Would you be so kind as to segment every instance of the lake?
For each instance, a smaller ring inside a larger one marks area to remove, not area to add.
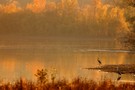
[[[56,75],[56,79],[62,79],[64,78],[70,81],[74,78],[78,77],[82,77],[98,81],[108,78],[112,80],[116,80],[118,76],[117,74],[100,72],[101,71],[96,71],[84,70],[83,68],[91,67],[95,67],[99,65],[97,61],[97,57],[98,58],[102,61],[102,64],[135,64],[134,60],[135,56],[135,52],[133,51],[131,52],[122,48],[120,44],[116,39],[108,38],[79,38],[73,37],[69,38],[65,37],[64,38],[60,37],[36,37],[32,36],[26,37],[12,36],[1,36],[0,47],[0,67],[1,65],[0,74],[0,78],[6,81],[13,81],[21,77],[24,77],[29,80],[36,80],[36,78],[34,75],[38,69],[46,68],[48,71],[48,73],[52,73],[55,68]],[[131,75],[122,75],[122,80],[130,81],[134,81],[135,77]]]

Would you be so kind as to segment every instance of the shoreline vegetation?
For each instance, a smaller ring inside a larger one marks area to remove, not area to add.
[[[72,79],[69,83],[68,80],[64,79],[62,79],[56,80],[56,72],[53,72],[49,75],[51,76],[51,80],[49,81],[48,75],[49,77],[48,70],[46,69],[38,69],[36,74],[35,75],[37,79],[37,81],[25,80],[27,79],[21,78],[12,83],[10,82],[3,83],[2,81],[0,84],[0,90],[110,90],[108,89],[113,90],[135,90],[135,82],[127,82],[113,81],[109,79],[105,79],[101,81],[98,81],[90,80],[86,78],[79,77]]]
[[[45,82],[47,83],[34,82],[20,78],[21,79],[19,79],[13,83],[9,83],[11,82],[0,84],[0,90],[133,90],[135,89],[135,85],[134,81],[133,83],[126,82],[122,83],[118,81],[114,82],[110,80],[106,80],[97,82],[92,80],[82,79],[84,78],[79,78],[73,79],[69,84],[67,80],[63,79],[64,80],[60,80],[53,82]]]

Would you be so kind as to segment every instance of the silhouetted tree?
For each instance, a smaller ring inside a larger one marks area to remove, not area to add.
[[[38,83],[43,84],[44,84],[48,81],[47,74],[47,69],[42,69],[40,70],[38,69],[36,74],[35,75],[37,78]]]

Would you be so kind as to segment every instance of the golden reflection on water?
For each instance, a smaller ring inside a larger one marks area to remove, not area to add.
[[[8,58],[3,60],[2,61],[0,64],[1,64],[1,68],[4,69],[6,70],[4,71],[8,71],[10,73],[14,72],[16,67],[17,62],[16,61],[16,60],[12,58]]]
[[[0,71],[1,76],[10,80],[21,77],[26,77],[26,79],[30,79],[34,80],[36,79],[34,75],[36,73],[37,69],[41,69],[44,68],[48,69],[48,71],[52,69],[50,68],[56,68],[57,72],[57,79],[64,78],[68,79],[69,81],[77,77],[87,77],[85,78],[96,80],[96,81],[101,80],[105,78],[109,78],[114,80],[117,78],[117,74],[112,74],[106,73],[99,71],[92,71],[81,69],[84,68],[91,67],[95,67],[99,65],[97,61],[97,57],[99,57],[102,62],[102,64],[120,64],[132,63],[134,59],[134,54],[121,53],[101,52],[100,53],[96,52],[78,52],[65,51],[61,52],[51,52],[31,53],[28,55],[21,53],[21,55],[16,56],[16,54],[11,56],[10,54],[8,58],[7,58],[0,59],[1,73]],[[131,58],[127,60],[127,56],[131,56]],[[126,75],[125,78],[128,78]],[[3,57],[5,57],[4,54]]]
[[[41,60],[36,59],[31,61],[26,62],[25,67],[25,68],[28,72],[32,74],[32,78],[34,78],[34,74],[36,74],[37,69],[41,69],[46,67],[43,66],[45,66],[42,62],[38,62]]]

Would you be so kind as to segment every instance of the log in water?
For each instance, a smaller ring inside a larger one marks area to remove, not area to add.
[[[90,68],[86,68],[84,69],[93,70],[100,70],[104,72],[116,73],[121,74],[135,74],[135,64],[119,64],[117,65],[104,65],[96,67]]]

